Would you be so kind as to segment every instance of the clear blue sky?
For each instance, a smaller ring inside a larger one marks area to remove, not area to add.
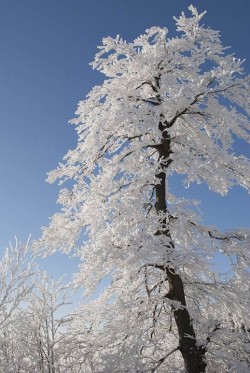
[[[56,201],[59,188],[55,185],[50,185],[45,182],[46,172],[55,168],[69,148],[74,148],[77,139],[73,127],[66,123],[73,117],[78,101],[84,98],[92,86],[101,82],[102,76],[90,69],[89,62],[93,60],[96,50],[96,46],[101,44],[102,37],[120,35],[129,41],[151,26],[167,26],[172,34],[176,28],[172,17],[179,15],[182,10],[186,12],[191,0],[65,0],[0,0],[0,46],[1,50],[0,69],[0,129],[0,247],[4,248],[16,234],[20,240],[25,240],[31,232],[34,239],[39,237],[40,227],[48,225],[48,219],[58,208]],[[223,43],[231,46],[237,57],[246,58],[245,69],[250,73],[250,51],[249,47],[250,27],[249,17],[250,11],[250,0],[193,0],[192,3],[201,11],[208,10],[204,20],[205,25],[221,31]],[[239,188],[234,189],[227,198],[222,199],[218,196],[208,192],[206,188],[195,186],[186,192],[186,196],[202,200],[202,208],[204,212],[204,221],[224,229],[236,226],[247,226],[249,222],[248,211],[250,207],[248,194]],[[60,269],[54,270],[56,274],[71,270],[71,265],[58,256],[45,260],[48,268],[57,267],[60,259]],[[238,143],[238,152],[250,155],[250,150],[242,143]]]

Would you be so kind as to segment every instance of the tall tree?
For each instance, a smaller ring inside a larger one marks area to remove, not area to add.
[[[239,230],[222,233],[214,228],[203,226],[195,202],[176,197],[169,190],[168,181],[175,174],[185,175],[187,186],[192,182],[206,183],[212,191],[225,195],[234,184],[249,189],[249,164],[245,157],[234,153],[234,139],[239,138],[249,141],[249,76],[244,75],[242,61],[226,53],[217,32],[199,24],[205,13],[200,14],[190,5],[191,16],[187,18],[184,13],[176,20],[179,36],[168,38],[166,28],[153,27],[129,44],[121,38],[105,38],[92,66],[107,76],[102,85],[93,88],[86,100],[80,102],[74,122],[78,135],[78,146],[65,156],[64,163],[49,174],[49,182],[73,180],[72,190],[62,188],[58,201],[63,207],[60,213],[55,214],[36,247],[48,253],[58,250],[65,252],[75,251],[83,261],[78,279],[88,294],[94,293],[97,283],[108,277],[111,283],[95,303],[86,307],[89,347],[88,356],[92,356],[93,372],[179,372],[196,373],[222,371],[249,371],[249,344],[247,312],[249,305],[249,252],[247,248],[247,231]],[[213,257],[218,250],[231,261],[230,275],[226,277],[212,271],[208,258]]]

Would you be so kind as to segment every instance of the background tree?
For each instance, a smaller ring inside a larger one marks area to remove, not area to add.
[[[5,327],[9,322],[13,314],[18,310],[20,303],[25,301],[31,292],[34,285],[34,273],[35,269],[32,265],[33,261],[30,255],[29,241],[26,244],[18,243],[17,238],[14,245],[10,244],[9,248],[6,249],[0,263],[0,330],[5,328]]]
[[[1,334],[0,355],[0,368],[7,373],[62,373],[71,372],[75,373],[79,371],[71,361],[70,370],[66,355],[69,344],[64,342],[68,332],[67,328],[72,319],[72,315],[70,315],[66,312],[69,301],[68,286],[63,285],[60,281],[54,282],[46,273],[38,272],[36,276],[36,281],[32,290],[26,298],[26,302],[19,309],[17,314],[11,318],[9,324],[3,329]],[[73,345],[77,343],[71,339]]]
[[[105,38],[92,66],[107,76],[102,85],[93,88],[85,101],[80,102],[75,121],[79,140],[76,149],[68,152],[63,163],[49,175],[49,181],[73,179],[72,190],[62,189],[58,201],[63,207],[60,213],[55,214],[36,247],[47,254],[58,250],[77,253],[82,260],[78,281],[86,290],[86,295],[94,292],[97,284],[108,276],[110,284],[97,302],[86,308],[89,346],[94,372],[170,372],[183,371],[188,372],[249,371],[248,309],[249,305],[249,253],[247,249],[248,234],[243,229],[222,233],[214,228],[202,225],[196,202],[178,198],[169,190],[168,181],[175,174],[186,175],[185,183],[206,183],[212,191],[225,195],[234,184],[249,189],[249,165],[245,156],[235,154],[234,145],[236,137],[249,141],[249,78],[243,74],[242,62],[226,52],[219,39],[219,32],[202,27],[199,22],[205,13],[200,14],[190,5],[192,15],[188,19],[183,13],[176,21],[180,36],[168,39],[166,28],[153,27],[129,44],[120,38]],[[219,251],[230,260],[230,272],[227,276],[213,272],[209,260]]]
[[[16,373],[20,371],[21,357],[23,348],[19,338],[17,338],[17,334],[13,324],[19,321],[23,312],[22,308],[27,304],[27,300],[33,289],[35,280],[34,282],[35,265],[30,252],[29,240],[26,244],[19,243],[16,238],[14,246],[11,244],[5,251],[0,263],[0,370],[7,373],[9,372]],[[20,329],[18,333],[19,336],[23,333]]]
[[[27,357],[32,357],[31,362],[30,371],[49,373],[64,372],[63,368],[64,352],[63,343],[61,343],[67,324],[71,318],[66,311],[66,306],[70,304],[69,300],[68,287],[62,284],[60,280],[56,282],[51,279],[46,273],[40,273],[37,279],[35,288],[29,298],[29,300],[23,321],[26,336],[27,344],[30,350],[27,349]]]

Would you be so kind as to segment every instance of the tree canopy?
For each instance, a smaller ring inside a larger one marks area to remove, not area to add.
[[[85,306],[78,325],[85,324],[82,354],[89,359],[84,371],[105,372],[245,372],[249,371],[249,262],[249,233],[242,228],[221,233],[217,228],[204,226],[196,202],[175,196],[168,186],[169,179],[176,174],[184,175],[186,186],[193,182],[207,184],[210,189],[224,196],[232,186],[239,185],[249,190],[249,162],[245,156],[237,154],[234,145],[237,138],[250,142],[249,125],[250,103],[249,77],[243,72],[243,61],[238,59],[221,44],[219,32],[203,26],[200,22],[205,13],[200,14],[190,5],[191,17],[182,14],[176,20],[178,36],[169,37],[167,28],[153,27],[130,43],[119,36],[104,38],[92,66],[104,74],[105,79],[101,85],[94,87],[85,100],[78,104],[77,118],[72,121],[78,134],[78,146],[67,153],[62,164],[49,174],[49,182],[71,180],[69,188],[61,188],[58,200],[63,209],[53,216],[50,225],[44,229],[42,238],[35,245],[38,252],[50,254],[58,250],[78,255],[82,261],[76,282],[84,288],[87,295],[94,294],[97,284],[108,278],[109,284],[96,301]],[[230,271],[227,276],[211,269],[211,260],[219,250],[230,262]]]

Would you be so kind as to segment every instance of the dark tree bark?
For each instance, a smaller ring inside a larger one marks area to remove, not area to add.
[[[195,333],[190,315],[188,311],[185,296],[185,291],[182,279],[175,269],[173,264],[169,262],[164,269],[166,273],[169,286],[169,290],[165,297],[176,302],[182,306],[176,306],[173,301],[172,310],[178,331],[179,339],[179,349],[183,357],[186,373],[205,373],[206,369],[206,363],[205,356],[206,350],[205,346],[197,346],[197,342]],[[166,195],[165,191],[166,175],[164,171],[171,163],[171,141],[166,128],[160,121],[159,128],[162,132],[162,142],[157,147],[159,155],[161,171],[156,176],[159,182],[155,187],[156,193],[156,199],[155,208],[158,213],[163,212],[165,216],[169,215],[168,208],[166,202]],[[169,242],[167,249],[174,250],[174,242],[173,242],[166,218],[164,218],[160,225],[161,225],[157,234],[163,234],[168,238]]]

